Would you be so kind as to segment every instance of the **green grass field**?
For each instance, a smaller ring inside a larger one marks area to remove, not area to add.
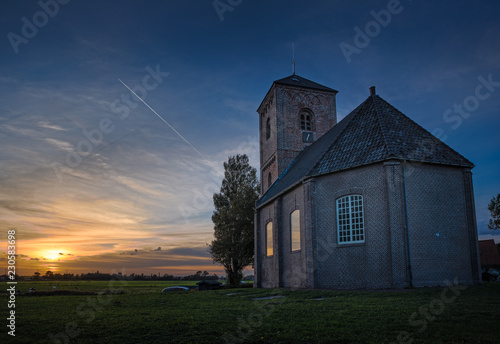
[[[106,282],[20,282],[16,287],[26,292],[32,285],[38,290],[45,290],[55,285],[59,291],[63,289],[102,293],[87,295],[30,296],[16,296],[16,337],[9,337],[7,325],[8,310],[5,305],[1,307],[2,329],[0,343],[259,343],[500,343],[500,283],[492,283],[460,289],[432,288],[398,291],[305,291],[250,289],[229,289],[202,292],[198,291],[161,293],[162,289],[173,284],[188,285],[196,282],[152,282],[138,281],[128,282],[114,281],[112,285]],[[4,282],[0,297],[7,304],[7,287]],[[261,300],[253,299],[273,296],[277,298]]]

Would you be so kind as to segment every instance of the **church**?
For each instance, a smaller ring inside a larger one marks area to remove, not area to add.
[[[369,88],[368,98],[343,119],[337,123],[336,102],[337,91],[295,74],[274,82],[258,109],[259,118],[261,198],[257,201],[255,216],[255,288],[385,289],[445,285],[451,283],[472,284],[481,283],[472,175],[474,164],[445,144],[378,95],[374,87]]]

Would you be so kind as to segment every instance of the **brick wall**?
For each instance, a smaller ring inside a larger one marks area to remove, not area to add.
[[[472,269],[475,252],[471,252],[471,246],[476,245],[471,240],[470,233],[476,230],[470,227],[467,220],[467,204],[464,189],[463,168],[426,164],[421,164],[414,167],[410,164],[407,168],[407,187],[411,256],[414,286],[421,286],[442,285],[445,280],[454,281],[456,277],[460,283],[471,284],[478,280]]]
[[[258,110],[260,118],[260,126],[259,130],[260,142],[260,159],[261,173],[260,177],[261,183],[261,192],[262,194],[269,188],[267,175],[270,171],[275,181],[278,173],[276,158],[277,147],[278,142],[277,137],[276,98],[276,92],[274,86],[273,86],[262,103]],[[271,134],[268,140],[266,136],[266,124],[268,119],[270,119]]]
[[[258,231],[258,242],[256,243],[258,259],[257,260],[261,271],[256,273],[259,285],[265,288],[287,287],[288,288],[304,288],[307,286],[306,279],[306,232],[304,198],[304,186],[301,185],[292,190],[281,198],[264,207],[259,210]],[[301,247],[300,251],[291,251],[290,216],[294,210],[300,210],[301,236]],[[266,256],[266,246],[265,233],[267,222],[273,222],[273,256]]]
[[[315,178],[315,201],[316,227],[314,244],[316,253],[315,287],[320,288],[352,289],[363,288],[390,288],[392,279],[390,230],[387,206],[386,176],[383,164],[380,163]],[[363,196],[364,210],[365,243],[359,244],[338,244],[337,233],[336,199],[349,194],[359,194]]]
[[[256,237],[256,267],[255,275],[257,287],[270,288],[274,288],[279,287],[279,272],[278,249],[278,240],[273,240],[273,256],[267,256],[266,237],[266,226],[269,222],[273,222],[273,236],[276,238],[278,220],[276,212],[277,202],[268,205],[258,210],[258,220],[256,230],[258,234]]]
[[[320,91],[298,87],[279,85],[274,84],[271,88],[258,110],[260,118],[260,151],[261,173],[261,192],[264,193],[268,188],[268,174],[271,172],[273,182],[277,179],[280,173],[284,171],[307,144],[302,142],[302,131],[300,127],[300,110],[307,109],[312,113],[313,131],[315,140],[324,134],[337,123],[335,93]],[[269,117],[271,126],[270,138],[266,140],[266,124]]]
[[[452,282],[457,278],[460,283],[471,284],[478,281],[478,277],[471,267],[477,264],[477,253],[470,250],[477,245],[472,234],[476,229],[468,225],[466,217],[467,208],[462,168],[429,164],[406,165],[406,194],[408,202],[409,254],[407,244],[406,217],[404,203],[403,163],[395,161],[371,165],[316,178],[316,203],[317,223],[315,243],[317,249],[316,268],[316,286],[327,288],[398,288],[410,286],[409,265],[411,261],[412,282],[414,287],[445,285],[447,280]],[[365,244],[337,245],[337,230],[335,200],[339,197],[351,193],[363,194],[365,211]]]
[[[266,287],[357,289],[401,288],[410,286],[410,278],[414,287],[446,285],[446,280],[468,284],[477,283],[479,279],[477,267],[477,236],[475,227],[467,217],[471,210],[471,202],[464,190],[468,174],[458,167],[427,164],[413,164],[392,160],[316,177],[297,187],[259,210],[256,232],[256,248],[259,286]],[[360,244],[338,244],[337,227],[336,198],[352,194],[363,195],[365,242]],[[301,211],[301,252],[290,252],[290,213],[297,208]],[[266,257],[265,227],[268,221],[273,221],[274,253],[273,257]],[[406,218],[405,195],[407,200],[409,233],[406,229]]]
[[[285,195],[282,200],[282,219],[283,229],[281,233],[283,264],[282,276],[283,282],[281,286],[291,288],[306,288],[306,261],[305,228],[304,213],[305,215],[304,200],[304,187],[300,186]],[[291,222],[290,215],[295,210],[300,210],[300,222],[301,234],[300,241],[301,247],[300,251],[291,251],[291,231],[290,233]]]

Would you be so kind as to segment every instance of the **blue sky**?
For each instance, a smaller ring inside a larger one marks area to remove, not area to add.
[[[219,187],[222,162],[230,155],[246,153],[258,168],[258,125],[257,108],[273,81],[291,74],[292,45],[294,41],[297,74],[338,90],[337,101],[339,120],[367,98],[369,86],[376,85],[378,94],[477,165],[473,171],[479,236],[483,239],[500,237],[486,228],[489,217],[487,202],[500,191],[498,140],[500,100],[500,23],[497,18],[500,6],[496,1],[359,1],[355,3],[344,1],[218,1],[198,1],[41,1],[42,5],[36,1],[4,1],[0,6],[0,98],[0,228],[16,228],[18,235],[18,250],[23,256],[18,268],[26,274],[47,269],[78,272],[95,270],[184,274],[199,270],[221,273],[222,269],[212,263],[205,246],[212,240],[212,194]],[[145,105],[138,102],[126,87],[134,88],[150,107],[170,125],[163,122]],[[354,47],[355,53],[345,56],[340,45]],[[366,39],[356,38],[360,30]]]

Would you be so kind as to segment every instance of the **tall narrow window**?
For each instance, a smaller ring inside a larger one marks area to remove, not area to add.
[[[301,249],[300,234],[300,210],[296,210],[291,213],[290,218],[290,233],[291,251],[296,251]]]
[[[311,115],[307,113],[303,112],[300,116],[300,124],[301,130],[311,131],[312,130],[312,126]]]
[[[337,220],[338,244],[347,243],[360,243],[364,242],[364,224],[363,201],[363,197],[360,195],[350,195],[337,199],[336,203],[337,209]]]
[[[266,122],[266,139],[267,141],[270,137],[271,133],[271,129],[270,118],[268,118]]]
[[[269,172],[268,177],[268,188],[271,187],[272,183],[272,176],[271,172]]]
[[[268,222],[266,226],[266,255],[268,256],[272,256],[273,254],[273,229],[272,222]]]

